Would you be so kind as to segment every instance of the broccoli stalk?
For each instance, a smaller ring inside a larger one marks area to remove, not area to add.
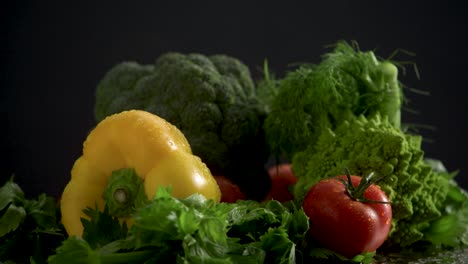
[[[143,65],[133,62],[124,62],[113,67],[98,84],[96,92],[95,117],[98,122],[109,115],[131,109],[145,110],[164,118],[182,131],[190,143],[193,153],[201,158],[215,175],[225,175],[238,185],[247,196],[253,199],[260,199],[265,196],[270,186],[269,177],[264,167],[269,155],[262,127],[267,114],[266,107],[257,99],[256,88],[246,65],[234,58],[223,55],[206,56],[199,54],[183,54],[174,52],[161,55],[153,65]]]

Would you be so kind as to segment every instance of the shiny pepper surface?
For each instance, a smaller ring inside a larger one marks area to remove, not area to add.
[[[199,193],[218,202],[221,196],[219,188],[209,170],[199,157],[193,155],[189,144],[182,132],[165,120],[153,114],[138,110],[131,110],[112,115],[101,121],[89,134],[83,145],[83,154],[75,162],[71,171],[71,179],[63,191],[61,202],[62,222],[68,234],[82,236],[83,228],[80,218],[85,217],[83,210],[89,207],[93,208],[97,205],[102,210],[105,204],[103,193],[113,172],[121,169],[132,168],[143,181],[144,191],[149,199],[153,197],[159,187],[171,186],[174,197],[183,198],[195,193]]]

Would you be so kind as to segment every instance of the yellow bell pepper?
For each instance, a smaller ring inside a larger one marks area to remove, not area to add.
[[[173,196],[183,198],[195,193],[199,193],[210,199],[219,202],[221,194],[218,185],[209,170],[199,157],[193,155],[189,144],[182,132],[165,120],[148,112],[137,110],[129,110],[110,116],[100,122],[89,134],[83,145],[83,154],[75,162],[71,171],[71,179],[64,189],[61,199],[62,222],[68,234],[82,236],[83,228],[80,218],[87,216],[82,211],[88,207],[94,208],[97,204],[98,209],[103,210],[105,202],[103,196],[104,191],[110,182],[110,177],[123,169],[132,169],[142,181],[144,188],[138,189],[145,193],[148,199],[153,198],[159,186],[171,186]],[[120,186],[113,195],[117,201],[128,199],[130,190],[119,190]],[[131,219],[131,215],[116,215],[123,219]],[[129,180],[131,185],[137,181]],[[135,194],[131,194],[135,199]]]

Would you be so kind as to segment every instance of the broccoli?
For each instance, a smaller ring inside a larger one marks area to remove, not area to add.
[[[379,112],[382,116],[387,116],[392,125],[399,128],[403,95],[402,86],[398,80],[398,69],[395,63],[385,60],[379,60],[372,51],[363,52],[345,42],[338,42],[335,48],[332,52],[325,54],[323,61],[319,65],[309,64],[303,64],[296,70],[288,73],[284,78],[276,82],[264,82],[271,83],[270,91],[275,94],[271,104],[271,112],[265,122],[266,137],[273,154],[291,159],[295,152],[303,150],[305,146],[316,141],[322,130],[335,127],[345,120],[360,115],[372,115]]]
[[[195,155],[200,156],[214,174],[226,176],[236,183],[247,196],[253,199],[262,199],[269,190],[269,178],[264,166],[268,159],[268,149],[265,142],[262,126],[267,115],[266,107],[257,99],[256,88],[248,67],[237,59],[224,55],[207,56],[200,54],[185,54],[170,52],[160,56],[153,65],[141,65],[135,62],[123,62],[112,68],[99,83],[96,90],[95,117],[98,122],[110,114],[131,109],[145,110],[160,116],[179,128],[187,138]]]
[[[303,197],[313,184],[324,178],[342,174],[345,167],[354,175],[367,175],[372,171],[383,178],[378,183],[388,196],[392,203],[393,213],[392,229],[390,233],[387,245],[398,245],[404,247],[422,239],[424,235],[423,231],[430,226],[430,222],[440,217],[443,203],[447,196],[449,188],[449,178],[437,173],[425,162],[423,152],[421,148],[421,137],[417,135],[409,135],[394,127],[387,119],[377,116],[368,118],[361,116],[353,120],[345,121],[334,130],[328,130],[320,135],[316,144],[312,145],[302,152],[296,154],[293,160],[293,169],[298,178],[298,182],[295,188],[296,197]]]

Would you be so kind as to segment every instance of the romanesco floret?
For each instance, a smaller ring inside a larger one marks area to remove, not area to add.
[[[295,187],[296,197],[303,197],[310,187],[322,179],[342,174],[345,167],[354,175],[366,175],[372,172],[383,177],[378,183],[392,201],[393,215],[392,229],[386,245],[398,245],[404,247],[413,243],[423,238],[423,231],[429,226],[430,222],[440,216],[442,204],[447,195],[449,179],[434,172],[424,160],[421,148],[421,137],[405,134],[391,124],[387,119],[377,115],[369,118],[362,116],[344,122],[334,130],[329,129],[321,134],[316,144],[312,144],[304,151],[296,154],[293,160],[293,169],[299,180]]]
[[[207,56],[200,54],[184,54],[172,52],[161,55],[153,65],[143,65],[133,62],[123,62],[112,68],[99,83],[96,91],[95,118],[99,121],[111,114],[131,109],[145,110],[160,116],[179,128],[187,138],[195,155],[200,156],[214,174],[227,176],[237,184],[247,196],[253,199],[262,199],[269,189],[270,180],[264,166],[268,158],[268,153],[262,129],[263,121],[266,117],[266,108],[257,100],[256,89],[247,66],[237,59],[224,55]]]

